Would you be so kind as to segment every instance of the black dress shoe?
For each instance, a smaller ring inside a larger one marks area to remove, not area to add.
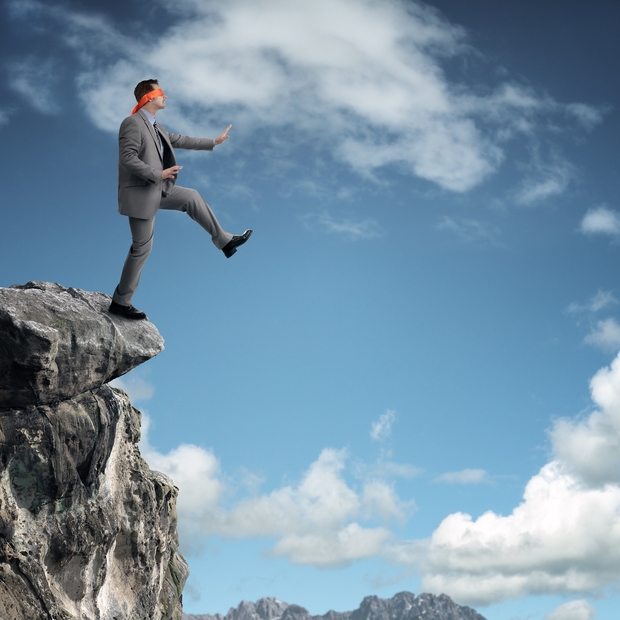
[[[112,300],[109,310],[110,313],[120,315],[130,319],[139,320],[145,319],[147,318],[145,313],[137,309],[131,305],[127,306],[119,304]]]
[[[235,253],[237,248],[245,243],[250,237],[253,231],[248,228],[242,235],[236,236],[238,235],[233,236],[231,240],[222,248],[222,250],[226,257],[229,258]]]

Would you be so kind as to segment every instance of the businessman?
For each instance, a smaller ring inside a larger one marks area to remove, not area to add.
[[[129,117],[125,118],[119,130],[119,175],[118,190],[119,212],[128,217],[132,238],[132,243],[124,265],[119,283],[114,292],[109,312],[131,319],[146,319],[146,314],[132,306],[132,298],[138,286],[141,273],[152,248],[155,217],[159,209],[183,211],[207,231],[216,247],[229,259],[249,238],[253,230],[247,230],[241,235],[233,235],[223,230],[210,207],[196,190],[177,186],[176,181],[182,166],[177,165],[174,149],[211,150],[227,140],[231,124],[215,139],[190,137],[168,132],[155,121],[156,113],[165,108],[166,96],[155,79],[139,82],[134,91],[137,104]]]

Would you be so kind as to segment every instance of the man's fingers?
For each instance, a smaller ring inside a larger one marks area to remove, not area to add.
[[[182,166],[181,166],[176,165],[168,169],[163,170],[162,173],[162,179],[175,178],[178,172],[178,171],[182,169]]]

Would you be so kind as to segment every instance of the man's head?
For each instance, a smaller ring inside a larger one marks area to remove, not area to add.
[[[140,107],[147,111],[154,116],[160,110],[164,109],[165,107],[166,96],[160,88],[157,80],[153,79],[149,79],[140,82],[134,90],[134,94],[138,103],[134,109],[133,113],[137,112]],[[153,93],[152,98],[144,97],[150,93]],[[156,97],[153,91],[158,91]],[[146,102],[141,100],[146,99]]]
[[[147,79],[149,80],[144,80],[137,84],[134,90],[134,94],[136,101],[140,101],[143,96],[149,92],[159,87],[158,80],[154,79]]]

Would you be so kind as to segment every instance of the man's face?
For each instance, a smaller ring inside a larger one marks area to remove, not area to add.
[[[160,110],[165,108],[166,95],[164,94],[151,99],[149,103],[152,103],[156,109],[156,110]],[[155,90],[161,88],[157,85],[152,85],[152,90]]]

